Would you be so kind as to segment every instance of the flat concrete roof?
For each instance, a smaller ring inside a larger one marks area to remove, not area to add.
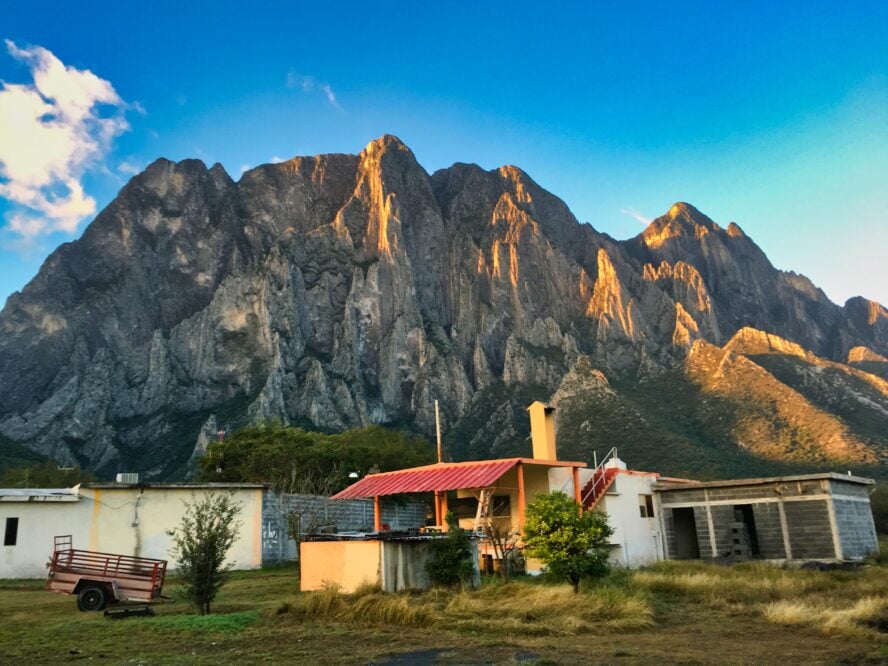
[[[81,500],[75,489],[34,489],[30,488],[22,489],[15,488],[13,489],[0,489],[0,502],[75,502]]]
[[[732,487],[805,481],[812,480],[832,480],[863,485],[874,485],[876,481],[868,478],[832,472],[820,473],[773,477],[765,477],[709,481],[689,481],[685,482],[673,481],[662,481],[655,484],[654,489],[660,492],[704,488]]]
[[[132,483],[102,482],[87,482],[81,484],[80,487],[90,489],[230,489],[264,489],[268,485],[257,483],[211,482],[154,482]]]

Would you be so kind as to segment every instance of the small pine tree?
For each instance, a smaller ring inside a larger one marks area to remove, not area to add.
[[[540,495],[527,507],[524,534],[525,551],[528,556],[541,559],[552,574],[571,583],[575,593],[579,591],[579,583],[582,578],[604,576],[608,570],[608,556],[605,546],[613,530],[607,525],[607,515],[594,511],[581,511],[577,502],[560,491]]]
[[[202,615],[210,613],[210,604],[227,580],[232,564],[224,565],[227,553],[238,535],[241,524],[237,519],[242,505],[234,501],[232,495],[211,493],[202,499],[185,502],[186,510],[179,527],[169,533],[173,543],[172,553],[175,559],[184,590],[184,595]]]
[[[474,573],[473,558],[473,550],[471,540],[464,530],[460,528],[457,521],[450,511],[444,516],[448,526],[448,532],[446,537],[432,541],[433,557],[426,565],[426,570],[433,584],[444,587],[453,587],[470,583]]]

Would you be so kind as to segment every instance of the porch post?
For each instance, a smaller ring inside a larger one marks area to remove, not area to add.
[[[435,522],[435,526],[440,526],[443,524],[442,517],[443,519],[441,508],[441,494],[439,491],[435,491],[434,496]]]
[[[525,516],[525,502],[524,472],[522,462],[517,462],[517,469],[518,501],[518,525],[519,531],[523,533],[523,529]]]
[[[576,502],[582,507],[582,503],[581,490],[579,483],[579,469],[576,467],[572,467],[572,474],[574,490],[575,498]]]
[[[381,505],[379,496],[374,496],[374,530],[377,532],[381,532],[382,530]]]
[[[446,517],[448,510],[448,505],[447,492],[443,491],[441,494],[441,514],[442,520],[441,524],[445,532],[448,531],[448,526],[447,522]]]

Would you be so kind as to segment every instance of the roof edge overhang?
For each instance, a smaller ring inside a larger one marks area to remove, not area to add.
[[[489,486],[519,464],[553,468],[586,468],[587,464],[582,462],[542,460],[531,458],[509,458],[503,459],[459,462],[453,463],[436,463],[429,465],[368,475],[336,494],[330,499],[361,499],[402,494],[416,494],[482,488]],[[487,471],[471,473],[475,470],[483,470]]]
[[[660,491],[687,490],[701,488],[730,487],[764,485],[778,483],[788,483],[815,480],[831,480],[862,485],[875,485],[874,479],[850,475],[845,475],[834,472],[827,473],[819,473],[787,476],[705,481],[680,481],[673,479],[668,480],[662,479],[656,485],[654,489]]]

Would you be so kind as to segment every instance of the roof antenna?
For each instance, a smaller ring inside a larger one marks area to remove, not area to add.
[[[442,463],[442,454],[441,431],[440,425],[439,404],[438,400],[436,398],[435,403],[436,433],[437,439],[437,461],[439,464]]]

